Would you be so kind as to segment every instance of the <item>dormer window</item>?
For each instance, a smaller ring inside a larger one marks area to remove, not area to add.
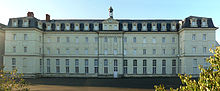
[[[75,30],[79,30],[79,24],[75,24]]]
[[[197,19],[196,18],[192,18],[191,20],[190,18],[191,26],[192,27],[197,27]]]
[[[23,27],[28,27],[28,20],[24,19],[23,22]]]
[[[18,24],[17,20],[13,20],[12,22],[12,26],[15,27],[17,27],[17,22]]]
[[[137,29],[137,24],[135,23],[133,23],[132,30],[136,31]]]
[[[118,26],[116,25],[114,25],[114,30],[118,30]]]
[[[204,18],[200,21],[203,21],[201,23],[201,27],[208,27],[207,23],[207,19]]]
[[[41,29],[42,29],[42,23],[40,22],[38,22],[38,28]]]
[[[161,26],[161,31],[166,31],[166,23],[162,23]]]
[[[85,30],[89,30],[89,24],[85,24],[84,29]]]
[[[123,25],[123,31],[127,31],[128,30],[127,25],[125,22]]]
[[[47,25],[46,23],[46,28],[47,30],[51,30],[51,24],[49,22]]]
[[[56,30],[60,30],[60,24],[56,24]]]
[[[98,24],[96,24],[98,23],[94,24],[94,30],[96,30],[96,32],[99,28]]]
[[[146,31],[147,29],[147,25],[148,24],[144,23],[142,25],[142,31]]]
[[[152,31],[157,31],[157,28],[156,23],[152,23]]]
[[[65,28],[66,30],[70,30],[70,24],[65,24]]]
[[[176,23],[172,23],[171,26],[171,30],[174,31],[176,30]]]

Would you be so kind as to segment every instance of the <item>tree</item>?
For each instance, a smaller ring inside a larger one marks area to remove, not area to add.
[[[25,80],[21,78],[23,75],[24,74],[19,74],[18,75],[17,70],[13,70],[12,72],[6,72],[2,70],[0,70],[0,91],[10,91],[14,90],[23,91],[27,91],[30,89],[27,87],[28,85],[25,81]]]
[[[190,75],[182,75],[178,74],[179,78],[180,77],[182,84],[184,84],[184,86],[180,86],[180,87],[176,89],[170,88],[171,91],[219,91],[220,89],[220,46],[216,47],[216,49],[209,49],[211,50],[209,51],[215,55],[211,56],[205,60],[211,65],[207,68],[209,69],[204,69],[202,65],[199,65],[199,69],[201,70],[198,81],[194,80],[191,79],[192,76]],[[162,85],[158,86],[154,86],[156,91],[166,91],[164,86]]]

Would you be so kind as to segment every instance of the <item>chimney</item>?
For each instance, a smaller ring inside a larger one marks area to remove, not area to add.
[[[28,12],[27,15],[27,17],[34,17],[34,13],[32,12]]]
[[[48,14],[46,14],[46,20],[47,22],[50,21],[50,15]]]

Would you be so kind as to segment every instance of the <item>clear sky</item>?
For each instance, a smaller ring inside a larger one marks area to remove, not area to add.
[[[34,0],[0,0],[0,23],[7,24],[9,18],[26,16],[26,12],[30,11],[34,12],[36,18],[41,19],[45,19],[45,14],[49,13],[52,19],[73,19],[77,18],[96,19],[104,19],[108,18],[108,9],[111,5],[114,10],[114,18],[121,19],[163,19],[183,19],[189,16],[196,16],[207,17],[212,18],[216,27],[220,27],[220,0]],[[216,32],[216,39],[220,44],[220,28]]]

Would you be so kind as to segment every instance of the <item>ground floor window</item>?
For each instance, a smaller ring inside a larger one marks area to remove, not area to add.
[[[118,71],[118,67],[114,67],[114,71]]]
[[[47,69],[47,73],[50,73],[50,67],[48,65]]]
[[[176,74],[176,67],[172,67],[172,74]]]
[[[60,73],[60,67],[58,66],[56,66],[56,73]]]
[[[133,74],[137,74],[137,67],[133,67]]]
[[[147,67],[143,67],[143,74],[147,74]]]
[[[97,73],[98,73],[98,67],[94,67],[94,72]]]
[[[79,73],[79,67],[75,67],[75,73]]]
[[[123,67],[123,73],[126,74],[127,74],[127,67]]]
[[[156,74],[156,67],[153,67],[153,74]]]
[[[108,72],[108,67],[104,67],[104,73],[107,74]]]
[[[69,73],[69,67],[66,67],[66,73]]]
[[[89,68],[87,67],[85,67],[85,73],[89,73]]]
[[[162,74],[166,74],[166,67],[162,67]]]

